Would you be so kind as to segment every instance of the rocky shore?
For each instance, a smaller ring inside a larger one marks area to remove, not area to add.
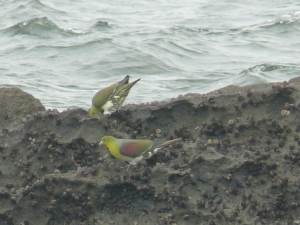
[[[60,112],[54,109],[46,110],[39,100],[19,89],[0,88],[0,224],[19,225],[53,225],[64,224],[68,225],[91,224],[141,225],[168,224],[176,225],[192,224],[203,225],[226,224],[289,224],[293,225],[300,224],[300,169],[300,112],[300,77],[287,82],[257,85],[242,87],[230,86],[204,95],[196,94],[188,94],[169,101],[125,106],[115,113],[91,119],[85,110],[79,108]],[[104,146],[97,145],[103,135],[112,135],[119,138],[183,138],[182,142],[162,150],[151,158],[127,169],[122,162],[115,160]]]

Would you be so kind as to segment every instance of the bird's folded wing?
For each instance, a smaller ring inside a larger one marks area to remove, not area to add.
[[[110,98],[109,101],[111,101],[113,106],[110,109],[111,112],[115,111],[120,107],[121,107],[124,101],[129,93],[130,89],[132,88],[134,84],[138,82],[140,79],[137,80],[131,83],[120,83],[120,84],[116,89]],[[123,86],[120,86],[121,85]]]
[[[142,152],[141,146],[137,143],[132,143],[133,142],[129,143],[123,143],[120,147],[120,153],[125,156],[134,158],[135,157],[139,156]]]

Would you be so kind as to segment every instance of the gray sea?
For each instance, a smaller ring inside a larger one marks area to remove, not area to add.
[[[133,0],[129,1],[117,0],[91,0],[87,1],[69,0],[1,0],[0,8],[0,87],[18,87],[38,98],[48,108],[56,108],[61,111],[68,108],[78,107],[89,108],[91,100],[95,92],[104,87],[120,80],[128,73],[132,80],[141,78],[124,103],[137,103],[168,99],[188,93],[205,93],[231,84],[243,86],[250,84],[283,81],[300,75],[300,0],[294,0],[225,0],[221,1],[211,0]]]

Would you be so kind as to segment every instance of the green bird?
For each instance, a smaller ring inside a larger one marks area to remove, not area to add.
[[[94,96],[92,100],[92,105],[90,109],[89,110],[89,115],[90,117],[94,117],[100,113],[104,113],[109,112],[111,113],[115,111],[122,106],[122,105],[130,90],[140,79],[135,80],[131,83],[129,83],[129,75],[125,75],[127,76],[122,80],[107,87],[97,92]]]
[[[135,164],[139,161],[143,159],[146,153],[149,155],[145,157],[148,158],[150,157],[154,154],[159,150],[167,146],[182,140],[183,139],[179,138],[167,141],[161,140],[157,141],[153,141],[145,139],[140,140],[136,139],[118,139],[112,136],[104,136],[99,144],[100,145],[104,144],[109,150],[112,155],[117,159],[130,162],[131,164]]]

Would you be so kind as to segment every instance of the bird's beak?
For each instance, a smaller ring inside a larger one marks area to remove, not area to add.
[[[100,146],[104,143],[102,142],[103,141],[99,142],[98,146]]]

